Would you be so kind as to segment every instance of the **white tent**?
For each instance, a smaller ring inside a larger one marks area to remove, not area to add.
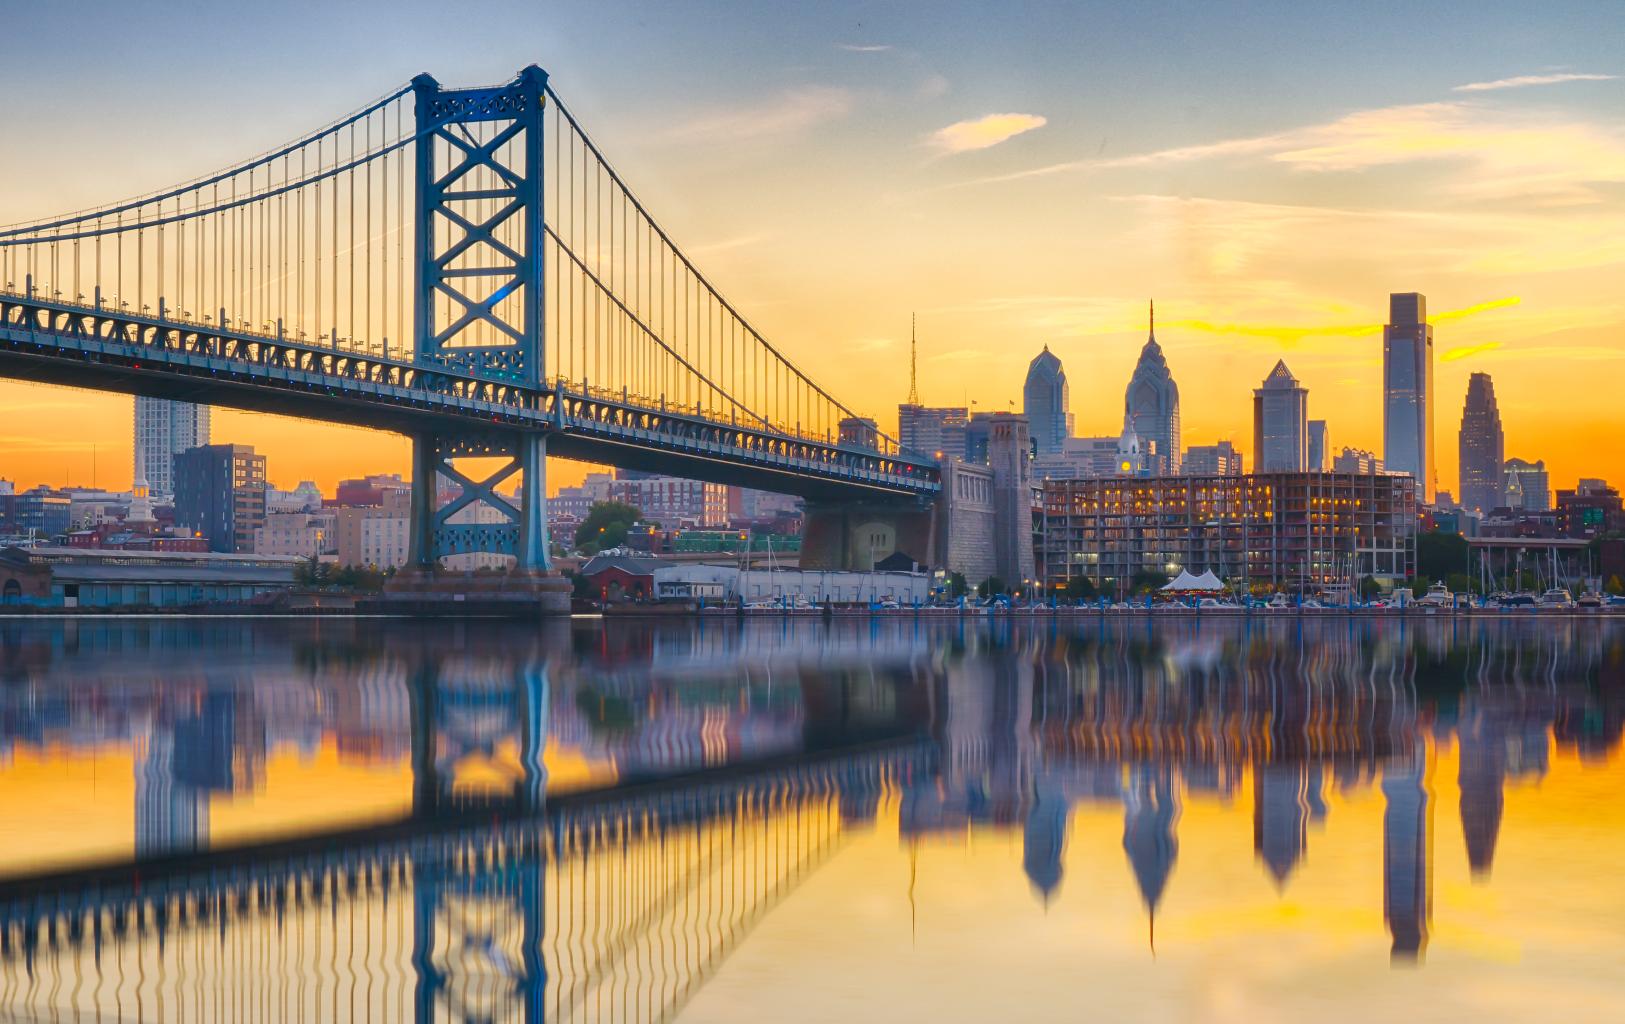
[[[1223,585],[1210,569],[1195,577],[1186,570],[1181,570],[1179,576],[1160,589],[1164,592],[1173,593],[1210,592],[1215,593],[1224,591]]]

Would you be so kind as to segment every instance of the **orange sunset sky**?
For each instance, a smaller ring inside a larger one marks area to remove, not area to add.
[[[1185,445],[1231,439],[1251,456],[1251,392],[1280,357],[1310,391],[1310,417],[1328,419],[1331,445],[1381,449],[1381,328],[1391,290],[1425,292],[1435,326],[1438,486],[1456,492],[1456,431],[1470,371],[1493,375],[1511,457],[1546,459],[1555,488],[1589,475],[1625,483],[1625,457],[1613,442],[1625,421],[1615,385],[1625,374],[1625,17],[1615,4],[1546,4],[1538,25],[1520,4],[1480,3],[1335,13],[1262,2],[1237,13],[1191,4],[1004,6],[953,4],[710,5],[701,11],[632,4],[556,12],[543,5],[474,4],[457,32],[412,5],[207,12],[174,18],[90,2],[40,10],[0,41],[0,84],[19,101],[0,114],[0,221],[20,221],[140,193],[234,163],[351,110],[424,69],[448,83],[495,82],[536,61],[668,231],[747,318],[841,400],[891,429],[908,389],[909,314],[918,312],[920,397],[927,403],[1017,409],[1027,361],[1046,344],[1064,360],[1079,434],[1116,433],[1150,298],[1158,303],[1157,333],[1181,392]],[[18,483],[129,485],[131,398],[0,381],[0,476]],[[217,410],[212,439],[255,445],[278,486],[408,469],[408,443],[387,434]],[[586,468],[554,460],[549,486],[577,481]],[[188,60],[128,61],[150,47],[187,50]],[[90,11],[102,27],[89,37],[70,28]]]

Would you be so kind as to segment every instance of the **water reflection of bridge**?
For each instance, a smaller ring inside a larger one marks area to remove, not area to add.
[[[41,1017],[84,1013],[180,1020],[406,1019],[493,1020],[667,1020],[710,976],[754,926],[843,843],[843,803],[908,783],[931,768],[929,747],[907,741],[723,778],[699,778],[638,792],[564,801],[543,815],[490,824],[394,829],[7,884],[0,893],[0,1006]]]
[[[1021,830],[1024,869],[1041,899],[1062,887],[1068,832],[1079,805],[1121,807],[1124,865],[1152,915],[1178,883],[1181,810],[1189,799],[1250,797],[1254,856],[1279,888],[1289,887],[1329,806],[1328,789],[1381,794],[1385,915],[1396,959],[1421,955],[1430,929],[1435,748],[1456,743],[1465,858],[1480,878],[1492,870],[1506,785],[1543,774],[1555,744],[1594,758],[1613,754],[1625,719],[1625,632],[1604,624],[1491,623],[1041,624],[787,621],[528,632],[460,626],[436,638],[328,622],[290,633],[247,624],[203,626],[209,643],[179,626],[81,628],[74,648],[56,631],[21,637],[0,626],[0,760],[12,745],[139,741],[137,849],[185,856],[128,868],[6,883],[0,895],[0,1008],[42,1015],[74,1007],[179,1018],[401,1017],[658,1019],[680,1005],[771,908],[895,792],[903,837],[951,836],[974,824]],[[411,764],[408,821],[344,839],[329,837],[243,854],[212,854],[200,792],[252,789],[267,748],[335,736],[349,755]],[[563,747],[614,771],[586,782],[551,776],[543,754]],[[854,754],[839,751],[929,723],[931,744]],[[692,774],[742,762],[761,768],[750,776]],[[620,796],[588,796],[592,786],[634,787]],[[650,783],[677,774],[688,790]]]

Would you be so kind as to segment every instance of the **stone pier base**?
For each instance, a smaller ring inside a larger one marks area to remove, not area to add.
[[[501,573],[438,570],[430,572],[408,566],[402,569],[387,582],[381,596],[358,603],[357,611],[399,614],[525,617],[540,615],[569,615],[572,585],[558,574],[547,572]]]

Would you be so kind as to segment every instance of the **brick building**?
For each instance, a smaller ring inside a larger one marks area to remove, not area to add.
[[[1036,543],[1041,576],[1050,590],[1062,589],[1072,577],[1083,576],[1108,593],[1125,593],[1136,574],[1210,570],[1231,583],[1310,589],[1368,575],[1393,581],[1414,575],[1417,525],[1416,483],[1408,476],[1306,472],[1299,473],[1045,481],[1042,490],[1042,513]]]

